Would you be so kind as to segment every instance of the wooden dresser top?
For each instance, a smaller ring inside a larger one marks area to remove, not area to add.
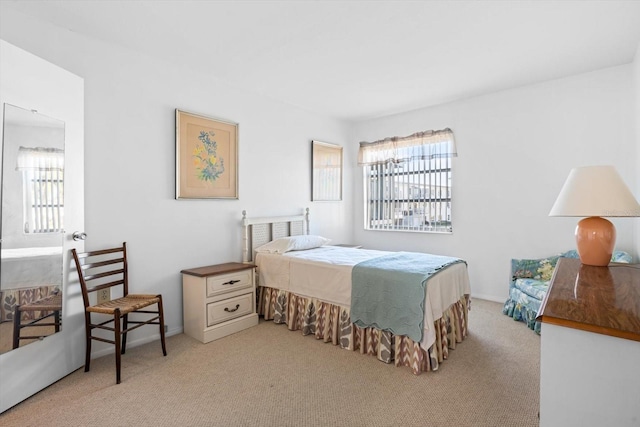
[[[542,322],[622,338],[640,341],[640,265],[611,263],[608,267],[599,267],[583,265],[578,259],[561,258],[558,262],[547,293],[541,307],[538,318]]]

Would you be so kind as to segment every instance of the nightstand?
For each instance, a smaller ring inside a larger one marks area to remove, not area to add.
[[[255,265],[234,262],[190,269],[181,270],[183,281],[183,309],[184,333],[204,343],[215,340],[258,324],[258,316],[256,312],[255,295]]]

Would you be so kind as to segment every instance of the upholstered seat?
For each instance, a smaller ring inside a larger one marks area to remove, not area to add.
[[[559,258],[579,258],[577,251],[573,250],[547,258],[533,259],[511,259],[511,274],[509,290],[509,296],[503,307],[503,313],[516,320],[525,322],[529,328],[540,334],[540,323],[535,320],[541,304],[545,296],[556,264]],[[615,251],[610,261],[621,263],[630,263],[632,259],[628,253],[621,251]]]
[[[543,299],[547,291],[549,285],[549,281],[544,281],[528,278],[517,278],[514,283],[514,287],[529,296],[539,300]]]

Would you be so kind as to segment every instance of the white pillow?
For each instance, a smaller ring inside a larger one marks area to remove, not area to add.
[[[311,235],[300,235],[298,236],[292,236],[280,238],[263,245],[256,249],[256,252],[261,253],[275,253],[282,254],[291,251],[303,250],[316,248],[322,246],[331,242],[331,240],[321,236]]]

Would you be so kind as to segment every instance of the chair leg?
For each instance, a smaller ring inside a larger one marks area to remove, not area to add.
[[[14,309],[13,317],[13,349],[17,349],[20,345],[21,315],[19,308],[20,308],[20,305],[16,305]]]
[[[126,348],[127,335],[128,323],[128,314],[124,314],[122,318],[123,319],[122,338],[121,354],[125,354]]]
[[[163,354],[165,357],[167,354],[165,340],[165,331],[164,320],[163,309],[162,298],[160,294],[158,304],[159,322],[161,341],[162,348]]]
[[[60,332],[61,318],[60,314],[60,310],[56,310],[54,313],[55,333]]]
[[[90,370],[90,362],[91,361],[90,354],[91,356],[92,336],[91,317],[90,313],[85,311],[85,326],[86,344],[85,367],[84,371],[87,372]]]
[[[121,317],[119,308],[114,311],[114,332],[115,336],[114,339],[115,346],[116,368],[116,383],[120,385],[121,379],[121,334],[120,321]]]

